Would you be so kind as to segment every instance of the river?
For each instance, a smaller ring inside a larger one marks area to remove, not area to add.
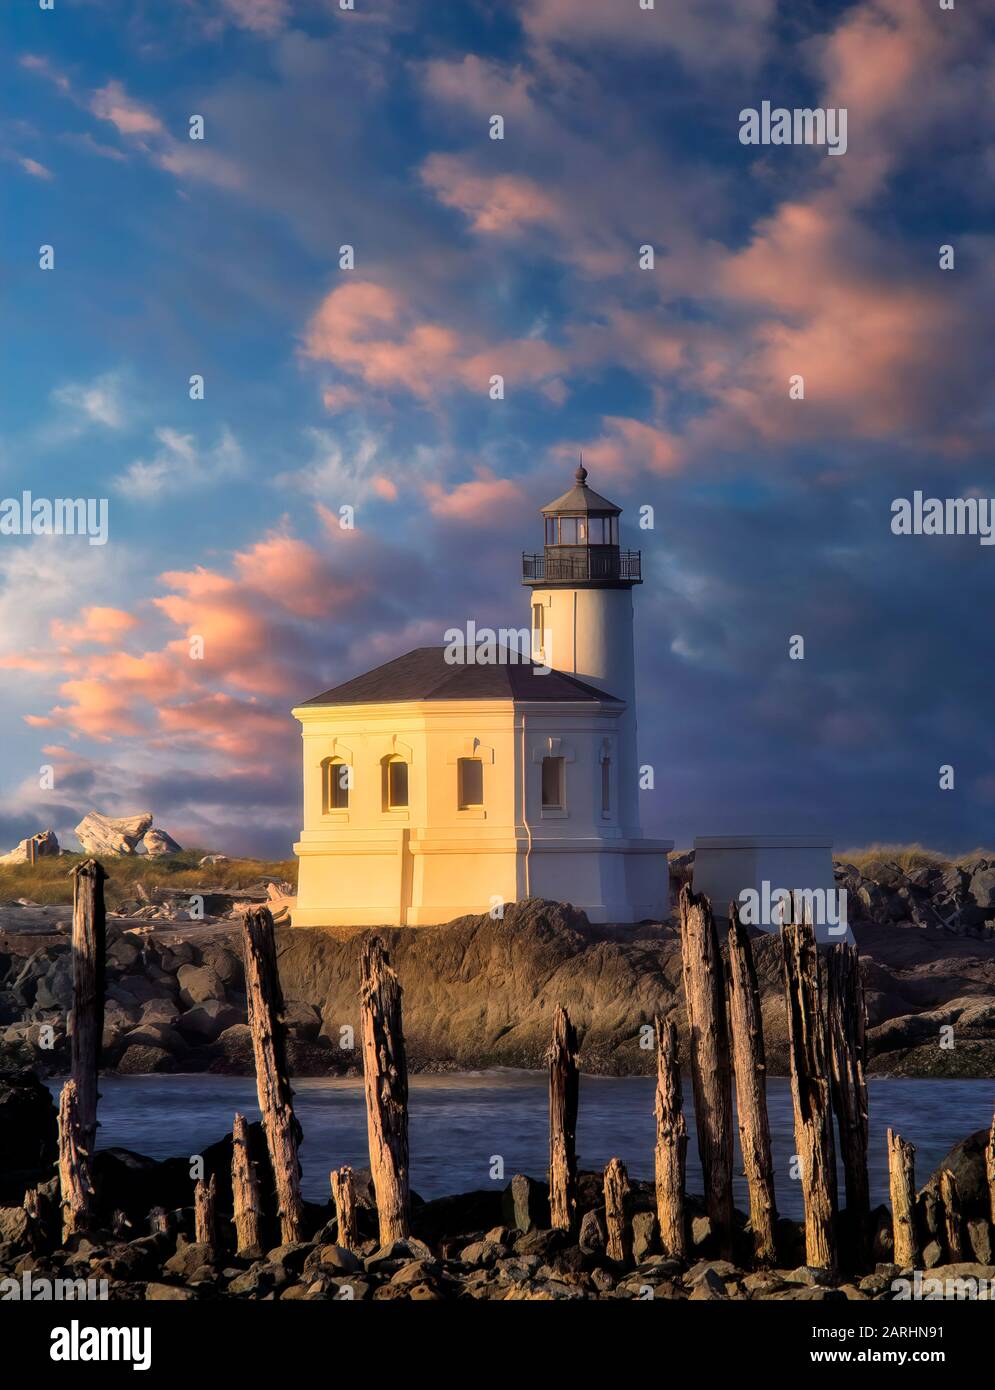
[[[506,1183],[516,1171],[543,1177],[547,1164],[547,1086],[545,1073],[495,1069],[487,1072],[412,1076],[410,1090],[411,1184],[424,1199]],[[234,1111],[258,1119],[254,1079],[203,1075],[102,1076],[98,1147],[123,1147],[157,1158],[196,1154],[230,1130]],[[917,1180],[923,1182],[953,1144],[974,1130],[990,1127],[995,1084],[987,1080],[871,1079],[869,1083],[871,1199],[874,1204],[887,1200],[885,1132],[890,1125],[917,1146]],[[654,1136],[653,1079],[581,1076],[577,1143],[580,1168],[600,1168],[611,1156],[621,1156],[633,1178],[652,1178]],[[363,1168],[368,1163],[363,1089],[360,1079],[301,1079],[295,1080],[295,1107],[305,1135],[301,1151],[304,1196],[322,1202],[328,1197],[328,1170],[344,1163]],[[767,1087],[779,1212],[796,1218],[802,1215],[800,1184],[789,1175],[794,1145],[789,1081],[771,1077]],[[686,1097],[689,1130],[688,1185],[692,1192],[701,1190],[691,1103]],[[737,1152],[735,1191],[737,1207],[747,1209],[746,1189]],[[503,1178],[491,1178],[495,1155],[503,1159]]]

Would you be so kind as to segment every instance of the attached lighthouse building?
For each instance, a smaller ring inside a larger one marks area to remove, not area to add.
[[[597,923],[661,919],[668,912],[667,842],[641,838],[635,697],[632,589],[641,581],[640,554],[619,548],[619,508],[589,489],[581,467],[571,490],[543,509],[543,551],[523,556],[523,580],[531,596],[531,653],[493,646],[487,651],[420,648],[311,699],[293,710],[303,729],[304,825],[295,849],[300,861],[295,925],[435,925],[463,915],[499,910],[502,903],[533,896],[572,902]]]

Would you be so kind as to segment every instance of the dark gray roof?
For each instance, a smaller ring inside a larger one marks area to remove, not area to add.
[[[553,670],[543,676],[535,664],[524,661],[482,665],[472,664],[450,664],[445,659],[446,647],[428,647],[414,650],[307,701],[305,705],[327,705],[425,700],[480,700],[508,698],[520,701],[597,701],[618,704],[622,701],[568,674]]]
[[[582,465],[576,470],[574,487],[560,497],[540,509],[541,514],[562,513],[606,513],[619,516],[622,510],[618,506],[589,488],[586,483],[587,471]]]

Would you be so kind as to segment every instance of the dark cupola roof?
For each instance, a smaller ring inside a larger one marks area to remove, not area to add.
[[[581,463],[575,473],[575,484],[568,492],[540,509],[542,514],[576,514],[581,515],[591,513],[605,514],[617,516],[621,514],[621,509],[612,502],[595,492],[587,486],[587,471]]]

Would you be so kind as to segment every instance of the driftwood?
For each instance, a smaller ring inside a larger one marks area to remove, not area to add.
[[[825,1025],[822,1012],[817,950],[813,927],[807,923],[783,926],[781,930],[795,1136],[805,1208],[806,1262],[811,1267],[833,1269],[837,1266],[836,1223],[836,1177],[829,1076],[826,1062]]]
[[[699,1151],[703,1173],[706,1207],[722,1258],[731,1258],[733,1217],[732,1176],[733,1136],[731,1075],[722,966],[717,934],[709,902],[703,895],[695,895],[685,884],[679,899],[685,997],[690,1040],[690,1060]]]
[[[963,1225],[961,1199],[955,1176],[949,1169],[943,1169],[940,1175],[939,1187],[943,1210],[947,1257],[948,1263],[957,1263],[964,1259]]]
[[[70,1016],[71,1050],[71,1076],[76,1086],[81,1142],[90,1155],[94,1151],[97,1123],[97,1079],[102,1041],[104,1010],[106,916],[104,893],[105,870],[97,861],[91,858],[78,864],[72,871],[73,885],[72,950],[73,1004]]]
[[[666,1023],[656,1017],[657,1058],[655,1175],[657,1214],[663,1253],[675,1259],[682,1259],[686,1256],[685,1199],[686,1157],[688,1138],[683,1106],[676,1025],[671,1021]]]
[[[217,1190],[216,1175],[212,1174],[208,1181],[198,1180],[195,1185],[194,1195],[195,1239],[196,1243],[207,1246],[214,1250],[218,1248],[216,1221],[216,1198]]]
[[[749,1192],[750,1217],[756,1261],[761,1268],[776,1264],[776,1213],[769,1122],[766,1099],[766,1067],[759,991],[751,944],[746,929],[740,921],[736,905],[731,902],[729,910],[729,1013],[740,1142]]]
[[[552,1040],[547,1056],[549,1071],[550,1160],[549,1183],[551,1227],[570,1231],[575,1222],[577,1205],[576,1131],[579,1091],[576,1032],[565,1009],[559,1005],[555,1013]]]
[[[359,1244],[354,1181],[351,1167],[345,1166],[330,1173],[330,1184],[336,1212],[337,1230],[337,1245],[350,1250],[356,1250]]]
[[[833,1104],[839,1128],[845,1182],[847,1218],[853,1241],[853,1251],[860,1268],[869,1267],[871,1250],[870,1209],[867,1155],[868,1143],[868,1103],[866,1082],[865,1008],[857,946],[840,942],[831,947],[827,960],[827,1004]]]
[[[887,1135],[890,1197],[892,1206],[894,1263],[901,1268],[915,1268],[919,1263],[920,1257],[916,1218],[915,1147],[888,1128]]]
[[[613,1157],[605,1167],[604,1176],[605,1220],[607,1236],[606,1253],[609,1260],[621,1263],[628,1259],[631,1245],[627,1209],[629,1185],[626,1167],[617,1157]]]
[[[248,1126],[244,1116],[236,1112],[233,1125],[232,1171],[233,1219],[236,1235],[236,1249],[239,1256],[262,1252],[261,1223],[262,1215],[257,1176],[249,1151],[249,1135]]]
[[[298,1152],[300,1129],[293,1112],[292,1095],[287,1065],[283,999],[277,970],[273,922],[268,908],[258,907],[249,910],[241,917],[248,1017],[253,1043],[258,1101],[274,1176],[282,1243],[300,1241],[302,1233],[302,1206]]]
[[[360,994],[365,1087],[371,1172],[376,1195],[381,1246],[407,1237],[410,1232],[409,1194],[408,1081],[402,1022],[402,991],[381,939],[375,936],[364,943],[361,959],[361,981]]]
[[[172,1224],[169,1213],[162,1206],[156,1206],[150,1210],[148,1218],[150,1232],[154,1234],[161,1233],[166,1234],[170,1232]]]
[[[62,1239],[64,1243],[73,1233],[87,1229],[93,1190],[91,1178],[89,1151],[83,1142],[82,1136],[77,1083],[71,1078],[64,1083],[60,1097],[58,1117],[59,1145],[59,1173],[62,1207]]]

